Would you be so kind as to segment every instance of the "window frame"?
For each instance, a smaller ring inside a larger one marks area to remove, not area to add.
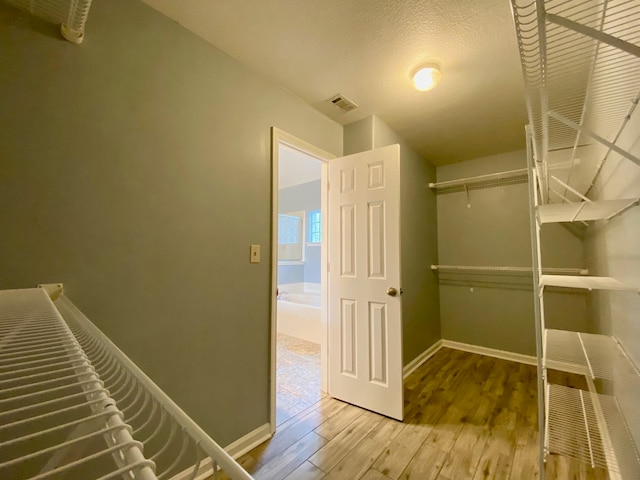
[[[316,209],[309,211],[308,216],[308,241],[307,245],[320,245],[322,242],[322,209]],[[319,234],[319,240],[315,241],[313,239],[315,234]],[[312,231],[315,224],[319,227],[317,232]],[[313,220],[313,216],[317,214],[317,220]]]
[[[280,223],[278,220],[278,264],[287,265],[302,264],[305,262],[306,228],[306,210],[282,213],[278,213],[278,219],[285,217],[294,217],[299,220],[298,237],[298,241],[294,243],[281,243],[280,227]]]

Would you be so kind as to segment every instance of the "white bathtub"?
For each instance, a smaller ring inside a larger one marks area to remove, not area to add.
[[[286,291],[280,297],[277,302],[277,330],[278,332],[315,343],[321,344],[321,320],[320,293],[312,291],[301,292],[294,288],[294,292],[289,293],[288,286],[285,285],[279,288],[281,292]]]

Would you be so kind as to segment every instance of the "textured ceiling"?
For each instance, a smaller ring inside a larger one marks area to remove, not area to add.
[[[523,148],[526,113],[518,53],[509,0],[207,0],[143,0],[246,65],[272,79],[341,124],[347,124],[375,113],[427,159],[437,165]],[[417,92],[412,87],[409,76],[413,69],[432,57],[441,61],[443,76],[440,86],[429,92]],[[340,92],[358,104],[359,109],[345,114],[325,100]]]

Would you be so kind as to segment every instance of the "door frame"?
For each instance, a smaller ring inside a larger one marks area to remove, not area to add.
[[[271,131],[272,190],[271,214],[272,218],[271,253],[271,279],[270,346],[270,426],[271,434],[275,433],[276,427],[276,395],[277,391],[276,378],[277,322],[277,302],[276,298],[278,258],[278,187],[279,145],[284,144],[321,161],[321,201],[322,223],[321,264],[321,329],[323,341],[320,348],[321,374],[321,389],[326,392],[328,387],[328,325],[327,321],[328,311],[328,274],[327,270],[328,260],[328,171],[329,161],[337,157],[336,156],[282,130],[272,126]]]

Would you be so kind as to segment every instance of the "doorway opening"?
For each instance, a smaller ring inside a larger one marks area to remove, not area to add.
[[[274,128],[273,135],[273,255],[272,286],[274,293],[272,312],[271,428],[274,432],[276,427],[319,401],[326,389],[326,351],[327,339],[326,316],[327,288],[326,259],[327,161],[333,156]]]

